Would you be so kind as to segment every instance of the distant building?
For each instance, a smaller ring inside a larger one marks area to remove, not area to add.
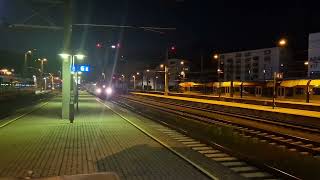
[[[169,59],[168,62],[169,83],[169,86],[176,86],[182,81],[186,80],[186,76],[190,70],[190,66],[189,61],[181,59]]]
[[[313,34],[309,34],[309,38],[308,57],[308,77],[313,78],[319,78],[320,76],[320,33],[311,33]]]
[[[161,64],[166,64],[168,68],[169,88],[171,89],[178,88],[178,84],[181,82],[186,81],[187,77],[189,76],[188,72],[190,71],[190,66],[189,61],[181,59],[170,59],[166,62],[164,62],[156,65],[149,69],[149,73],[145,70],[144,69],[143,75],[144,85],[144,89],[150,89],[163,90],[164,88],[164,67],[161,67]],[[141,80],[139,80],[140,82],[141,84]]]
[[[273,78],[273,72],[284,73],[283,75],[284,79],[286,74],[285,74],[288,63],[288,52],[286,48],[278,47],[274,47],[272,48],[268,48],[253,50],[234,52],[221,54],[219,55],[220,67],[217,68],[221,70],[220,80],[223,81],[260,81],[269,80]]]

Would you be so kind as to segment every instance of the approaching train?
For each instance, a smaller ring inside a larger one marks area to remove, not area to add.
[[[109,99],[118,95],[119,95],[123,94],[127,92],[127,87],[125,83],[120,83],[118,82],[112,83],[104,81],[98,81],[100,82],[93,83],[89,83],[85,85],[85,87],[89,93],[93,94],[98,97],[104,99]]]

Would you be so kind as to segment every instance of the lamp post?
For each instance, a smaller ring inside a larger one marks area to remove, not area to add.
[[[74,100],[76,99],[71,100],[71,83],[73,83],[74,91],[73,95],[77,97],[78,93],[77,82],[74,82],[73,78],[71,75],[71,70],[74,66],[75,61],[75,57],[80,60],[84,59],[85,55],[79,54],[73,55],[65,53],[58,54],[63,58],[64,62],[65,66],[64,64],[62,71],[63,81],[62,91],[63,97],[62,118],[65,119],[69,118],[70,122],[73,123],[74,115]],[[68,108],[65,106],[69,106]],[[78,100],[77,103],[78,105]]]
[[[136,76],[135,75],[131,76],[133,77],[133,88],[135,91],[136,87]]]
[[[273,74],[273,101],[272,105],[273,109],[275,108],[276,104],[275,105],[276,95],[276,88],[277,78],[277,74],[276,70]],[[287,44],[287,40],[283,38],[279,40],[278,43],[279,47],[285,47]]]
[[[26,77],[27,67],[27,59],[29,54],[32,54],[32,51],[30,50],[29,49],[26,53],[25,51],[24,58],[23,70],[22,77],[25,78]]]
[[[217,74],[218,78],[217,76],[218,80],[218,95],[220,99],[221,96],[221,82],[220,78],[221,70],[220,63],[221,65],[220,59],[218,54],[214,54],[213,58],[216,60],[218,60]]]
[[[51,89],[54,90],[54,84],[53,75],[50,73],[48,73],[51,78]]]
[[[164,66],[165,72],[164,70],[165,76],[165,80],[164,95],[167,96],[168,96],[169,91],[168,80],[169,80],[168,77],[168,67],[166,66]]]
[[[46,77],[42,78],[44,79],[44,90],[46,90],[47,84],[47,78]]]
[[[276,91],[276,80],[277,72],[274,72],[273,77],[273,104],[272,105],[273,109],[274,109],[276,105],[275,105]]]
[[[32,55],[32,51],[35,51],[37,49],[32,49],[34,50],[29,50],[24,53],[24,61],[23,68],[22,77],[25,78],[27,77],[27,63],[28,55]]]
[[[146,76],[147,86],[147,90],[146,88],[147,92],[149,89],[149,75],[148,77],[150,70],[148,68],[146,71]]]
[[[154,83],[154,91],[157,91],[157,82],[158,76],[155,76]]]
[[[169,92],[168,79],[169,81],[168,76],[168,69],[167,65],[161,64],[160,67],[162,70],[164,67],[164,71],[161,72],[164,72],[164,84],[165,82],[164,89],[164,95],[167,96]]]
[[[287,40],[284,38],[283,38],[279,40],[278,45],[281,47],[283,47],[287,45]]]
[[[141,77],[141,83],[142,87],[141,90],[144,91],[144,84],[143,79],[144,81],[144,75],[142,70]],[[137,76],[139,73],[138,71]]]
[[[306,69],[307,73],[307,76],[308,80],[306,90],[306,103],[309,103],[310,101],[310,86],[311,80],[308,78],[310,78],[308,73],[309,63],[310,62],[306,61],[304,62],[304,66],[305,66],[307,70]]]
[[[43,87],[42,86],[42,82],[44,70],[44,62],[47,62],[47,59],[45,58],[40,59],[39,57],[38,61],[39,61],[41,66],[40,67],[40,72],[41,70],[40,75],[40,79],[41,79],[40,84],[41,90]]]
[[[76,71],[75,74],[76,74],[75,83],[75,89],[74,93],[75,91],[75,96],[76,106],[77,112],[79,109],[79,103],[78,98],[79,100],[79,95],[78,86],[80,82],[79,80],[82,73],[81,71]]]

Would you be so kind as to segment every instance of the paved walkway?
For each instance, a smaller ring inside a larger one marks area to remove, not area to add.
[[[303,116],[310,117],[320,118],[320,112],[318,111],[312,111],[296,109],[286,108],[276,107],[274,110],[273,108],[269,106],[265,106],[249,104],[240,103],[211,100],[194,98],[183,97],[175,96],[167,96],[155,94],[141,93],[131,93],[133,94],[149,96],[166,98],[171,99],[184,100],[188,101],[204,103],[221,105],[226,106],[242,108],[257,110],[273,112],[288,114]]]
[[[6,176],[23,177],[27,175],[27,171],[33,171],[33,177],[41,177],[111,171],[117,173],[121,179],[207,179],[203,175],[193,167],[150,138],[121,118],[96,101],[95,98],[89,95],[81,95],[79,106],[80,111],[77,115],[73,124],[59,118],[61,110],[61,102],[60,98],[56,98],[51,101],[40,109],[0,129],[0,176]]]

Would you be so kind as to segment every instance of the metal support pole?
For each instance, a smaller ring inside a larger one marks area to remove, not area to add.
[[[69,119],[71,123],[72,122],[74,117],[71,115],[70,111],[70,107],[73,107],[72,106],[70,102],[70,98],[71,94],[70,95],[71,89],[71,60],[68,58],[64,59],[63,58],[62,67],[62,78],[63,82],[62,87],[62,119]],[[72,33],[72,1],[70,0],[65,0],[64,3],[64,45],[63,43],[64,49],[63,47],[64,52],[68,53],[69,52]]]
[[[41,82],[40,80],[41,85],[40,83],[41,90],[43,88],[44,89],[43,85],[42,81],[43,83],[43,58],[40,62],[41,66],[41,71],[40,76]]]
[[[28,53],[26,52],[24,55],[24,63],[22,77],[25,78],[26,78],[27,66],[27,57]]]
[[[133,77],[133,85],[134,91],[136,88],[136,79],[134,75]]]
[[[309,103],[310,101],[310,84],[311,80],[309,80],[307,84],[306,91],[306,103]]]
[[[149,78],[148,80],[149,76],[148,78],[148,73],[146,73],[147,86],[146,91],[150,90],[149,89]]]
[[[233,80],[231,80],[230,87],[230,97],[233,97],[234,91],[234,87]]]
[[[276,91],[276,77],[277,73],[275,72],[274,71],[273,80],[273,104],[272,105],[273,109],[274,109],[276,105],[275,105]]]
[[[141,75],[141,81],[142,85],[141,83],[142,87],[142,91],[144,91],[144,82],[143,84],[144,77],[143,79],[144,74],[142,72]]]
[[[241,82],[240,89],[240,96],[242,99],[243,95],[243,82]]]
[[[47,80],[48,79],[44,78],[44,88],[45,92],[47,88]]]
[[[54,80],[52,74],[51,76],[51,89],[55,89],[54,86]]]
[[[154,91],[158,90],[157,89],[157,77],[154,77]]]
[[[75,95],[76,98],[76,108],[78,112],[79,108],[79,99],[78,84],[78,78],[79,76],[77,71],[76,74],[76,84],[75,82],[76,86],[76,90],[75,88],[76,96]]]
[[[63,81],[62,88],[62,118],[65,119],[69,119],[70,109],[70,101],[71,79],[71,60],[68,58],[64,59],[63,58],[62,66],[63,64],[62,73],[62,77]]]
[[[221,66],[220,57],[218,60],[218,80],[219,84],[218,89],[219,100],[221,97],[221,78],[220,80],[221,69],[220,64]]]
[[[164,95],[167,96],[168,96],[169,91],[168,82],[168,68],[165,64],[164,69],[165,67],[165,73],[164,71],[165,75],[165,80]]]

